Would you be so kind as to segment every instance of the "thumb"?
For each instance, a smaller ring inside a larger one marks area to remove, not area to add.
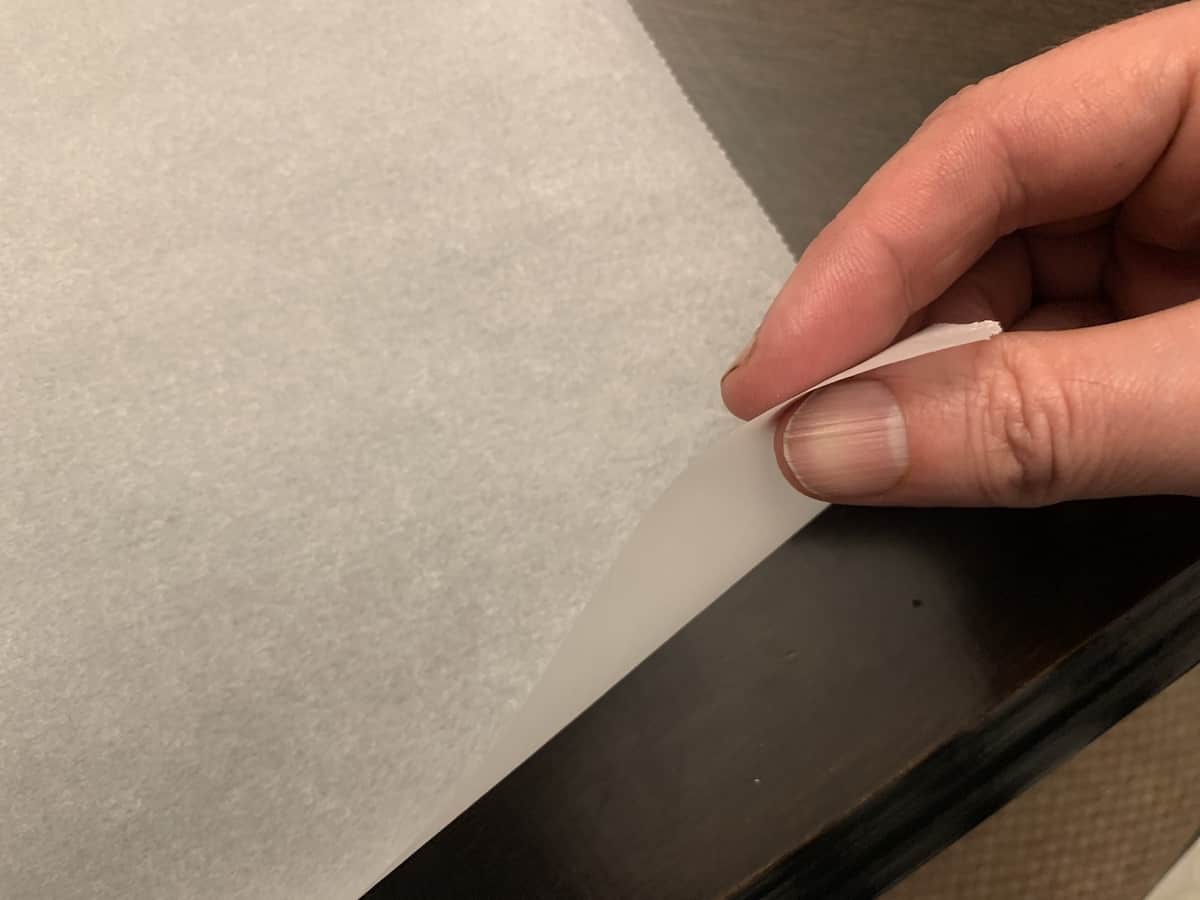
[[[1035,506],[1069,499],[1152,493],[1200,494],[1200,300],[1156,314],[1111,325],[1061,332],[1018,332],[904,363],[813,393],[781,421],[776,438],[777,456],[789,480],[801,491],[834,502],[888,505]]]

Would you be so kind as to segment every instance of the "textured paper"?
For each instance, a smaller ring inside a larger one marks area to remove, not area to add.
[[[794,491],[779,472],[773,442],[779,412],[797,401],[806,391],[736,429],[700,456],[647,513],[522,708],[481,765],[458,784],[425,838],[457,816],[749,571],[828,506]],[[930,353],[988,339],[1000,332],[999,323],[987,321],[969,324],[932,326],[810,389],[814,390],[870,371]]]
[[[0,898],[354,898],[384,873],[499,723],[518,707],[639,516],[696,452],[727,428],[715,386],[792,261],[620,0],[421,3],[212,0],[5,0],[0,9],[0,627]]]
[[[791,267],[790,255],[688,105],[622,0],[379,2],[375,0],[5,0],[0,5],[0,790],[0,896],[6,900],[357,897],[415,837],[438,799],[525,696],[642,512],[728,423],[717,382]]]

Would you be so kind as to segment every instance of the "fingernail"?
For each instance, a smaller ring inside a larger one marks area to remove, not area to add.
[[[809,493],[831,500],[865,499],[887,491],[899,482],[908,465],[908,445],[903,414],[890,389],[880,381],[865,380],[840,383],[815,393],[804,400],[791,415],[784,428],[782,447],[784,459],[796,480]]]
[[[733,362],[721,378],[722,382],[727,376],[746,362],[754,349],[757,339],[757,330],[749,342],[737,356]]]

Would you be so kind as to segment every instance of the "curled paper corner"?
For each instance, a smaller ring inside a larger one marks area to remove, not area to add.
[[[998,321],[983,320],[977,322],[961,324],[938,324],[932,325],[894,344],[872,357],[857,365],[843,371],[792,397],[758,417],[755,421],[770,419],[799,399],[819,389],[884,367],[946,349],[987,340],[1001,333],[1002,328]]]
[[[454,786],[420,838],[407,849],[397,865],[486,793],[749,571],[829,506],[795,491],[779,472],[773,447],[775,421],[781,411],[812,391],[880,368],[939,351],[990,339],[1003,330],[997,321],[934,325],[898,342],[873,357],[822,382],[741,425],[700,455],[647,511],[588,604],[584,608],[525,703],[503,730],[486,757]]]

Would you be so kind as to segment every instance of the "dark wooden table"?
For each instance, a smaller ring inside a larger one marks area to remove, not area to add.
[[[372,898],[690,898],[719,896],[833,898],[874,897],[1200,661],[1200,501],[1150,498],[1017,511],[831,509],[764,562],[531,759],[375,888]],[[934,105],[958,87],[1098,24],[1138,11],[1117,2],[845,2],[841,0],[637,0],[635,6],[695,105],[792,247],[798,251]]]

